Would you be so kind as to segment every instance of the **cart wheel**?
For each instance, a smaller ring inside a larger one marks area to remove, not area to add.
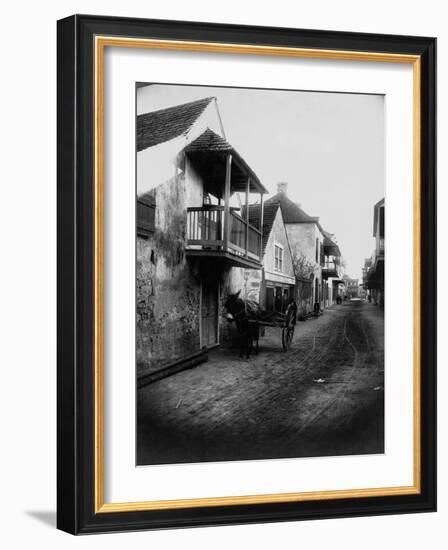
[[[286,313],[285,326],[282,331],[282,345],[284,351],[288,351],[291,345],[293,339],[296,321],[297,309],[296,305],[293,303],[288,306]]]

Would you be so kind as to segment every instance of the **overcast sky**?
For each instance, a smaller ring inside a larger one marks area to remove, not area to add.
[[[276,192],[276,184],[280,181],[288,182],[288,196],[300,205],[309,215],[318,216],[324,229],[335,234],[347,264],[346,271],[352,277],[360,277],[364,259],[370,256],[374,248],[373,231],[373,205],[384,196],[384,96],[375,95],[349,94],[164,85],[148,86],[139,97],[138,114],[179,104],[208,96],[216,96],[227,139],[245,159],[272,195]]]

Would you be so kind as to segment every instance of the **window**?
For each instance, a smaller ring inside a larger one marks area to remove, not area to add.
[[[316,237],[316,241],[315,258],[316,263],[319,263],[319,241]]]
[[[283,247],[282,247],[278,245],[274,245],[274,269],[277,271],[283,271]]]
[[[154,232],[155,228],[155,201],[153,197],[149,196],[144,196],[137,199],[137,210],[136,214],[137,218],[137,234],[140,236],[147,237]]]

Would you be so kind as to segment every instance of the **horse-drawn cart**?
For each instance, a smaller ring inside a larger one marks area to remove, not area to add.
[[[289,303],[284,313],[280,312],[270,312],[262,310],[257,302],[240,298],[240,291],[235,294],[230,294],[225,303],[228,314],[228,320],[236,323],[240,344],[240,357],[244,356],[248,357],[253,350],[255,344],[257,353],[260,333],[260,327],[277,327],[282,329],[282,345],[284,352],[290,348],[294,333],[298,310],[297,305],[293,300]]]
[[[273,312],[269,314],[263,315],[256,319],[250,319],[249,323],[255,327],[277,327],[282,329],[281,334],[283,351],[289,350],[293,339],[297,317],[297,306],[295,302],[291,302],[287,307],[285,313],[277,312]]]

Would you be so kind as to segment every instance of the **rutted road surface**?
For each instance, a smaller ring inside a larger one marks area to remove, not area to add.
[[[384,449],[384,328],[382,313],[377,307],[365,302],[351,301],[327,309],[321,317],[297,325],[291,349],[286,353],[281,350],[281,334],[279,329],[269,328],[260,340],[260,353],[246,362],[239,359],[237,350],[216,350],[210,353],[209,362],[146,386],[138,391],[138,464],[144,464],[357,454],[382,453]]]

